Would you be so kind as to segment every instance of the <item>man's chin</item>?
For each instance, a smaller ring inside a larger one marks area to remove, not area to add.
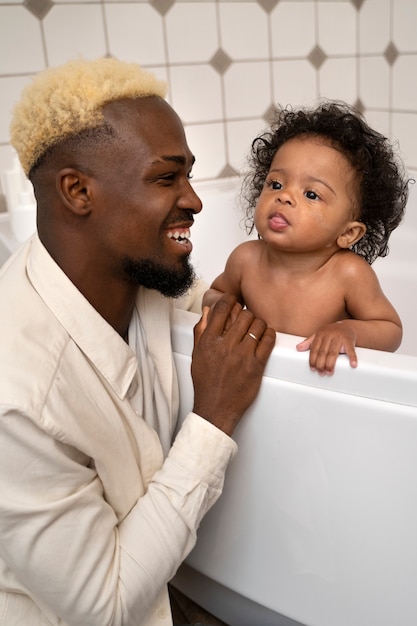
[[[142,286],[146,288],[159,291],[164,297],[177,298],[185,294],[191,287],[195,279],[195,273],[193,268],[189,262],[189,257],[185,255],[181,266],[177,269],[159,264],[147,259],[138,261],[127,258],[123,260],[123,271],[124,275],[131,283]]]

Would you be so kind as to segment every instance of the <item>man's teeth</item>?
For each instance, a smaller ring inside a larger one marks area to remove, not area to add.
[[[178,243],[183,244],[189,240],[190,236],[190,232],[191,231],[187,230],[186,231],[182,231],[181,233],[178,231],[169,231],[167,232],[167,236],[172,239],[175,239]]]

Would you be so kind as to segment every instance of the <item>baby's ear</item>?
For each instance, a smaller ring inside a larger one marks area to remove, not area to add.
[[[339,235],[336,242],[339,247],[345,249],[349,248],[352,246],[362,238],[366,232],[366,226],[362,222],[356,221],[350,221],[347,225],[343,233]]]

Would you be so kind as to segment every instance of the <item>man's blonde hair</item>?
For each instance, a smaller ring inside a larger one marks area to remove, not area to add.
[[[162,97],[166,96],[166,85],[136,63],[127,63],[111,58],[101,58],[93,61],[81,60],[71,61],[59,67],[47,69],[36,75],[32,83],[23,90],[20,102],[15,106],[10,128],[11,142],[17,153],[23,169],[27,175],[47,149],[61,140],[84,130],[100,126],[103,122],[102,110],[105,105],[116,100],[137,98],[156,95]]]

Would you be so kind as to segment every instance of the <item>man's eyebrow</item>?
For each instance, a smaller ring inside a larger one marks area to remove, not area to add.
[[[181,155],[161,155],[161,156],[153,162],[156,164],[161,160],[164,161],[173,162],[183,166],[187,164],[187,158]],[[195,158],[193,154],[191,161],[192,166],[195,162]]]

